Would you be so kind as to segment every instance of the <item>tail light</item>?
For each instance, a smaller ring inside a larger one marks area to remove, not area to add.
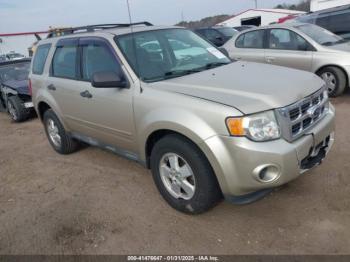
[[[29,79],[28,82],[29,95],[32,96],[32,86],[31,79]]]

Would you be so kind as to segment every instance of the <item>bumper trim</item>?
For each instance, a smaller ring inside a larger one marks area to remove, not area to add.
[[[239,205],[243,205],[250,204],[259,200],[263,198],[269,194],[273,191],[279,187],[275,188],[270,188],[264,189],[254,192],[244,195],[239,196],[225,195],[225,200],[233,204]]]

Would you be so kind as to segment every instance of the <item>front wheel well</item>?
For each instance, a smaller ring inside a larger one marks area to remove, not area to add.
[[[48,104],[44,102],[40,102],[38,105],[38,111],[40,119],[43,120],[44,113],[48,110],[52,108],[48,105]]]
[[[315,74],[319,75],[319,72],[324,69],[328,67],[333,67],[337,68],[343,72],[346,78],[346,85],[349,86],[350,86],[349,80],[349,76],[345,70],[341,67],[337,65],[333,65],[331,64],[329,65],[325,65],[316,70]]]
[[[205,155],[195,142],[188,137],[178,132],[171,130],[166,129],[163,129],[155,131],[148,136],[145,148],[146,164],[147,168],[150,168],[150,159],[153,147],[160,139],[168,135],[176,135],[183,138],[184,139],[195,145],[203,154],[206,157]],[[210,163],[208,159],[207,159],[209,163]]]

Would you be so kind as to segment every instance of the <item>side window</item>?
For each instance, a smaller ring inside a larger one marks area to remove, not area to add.
[[[325,28],[337,34],[345,34],[350,33],[350,10],[348,9],[349,10],[337,12],[329,16],[329,26]]]
[[[236,47],[241,48],[243,48],[245,34],[241,35],[236,41]]]
[[[212,40],[216,39],[220,37],[222,37],[220,33],[219,34],[216,30],[210,29],[207,30],[207,35],[208,39]]]
[[[245,48],[249,48],[262,49],[264,46],[264,30],[256,30],[244,34],[238,38],[238,39],[236,42],[236,47]]]
[[[96,44],[83,45],[82,50],[82,75],[84,80],[91,80],[94,73],[101,72],[114,72],[118,73],[122,70],[116,58],[111,52],[108,47],[103,44],[95,43]]]
[[[51,44],[45,44],[37,47],[37,50],[36,50],[33,62],[32,73],[35,74],[41,75],[43,72],[45,64],[49,51],[51,47]]]
[[[320,14],[316,20],[316,24],[319,25],[319,26],[324,28],[330,30],[331,25],[330,23],[330,19],[329,15],[326,15]]]
[[[56,77],[69,78],[76,78],[77,72],[76,68],[77,68],[76,64],[77,52],[77,46],[64,46],[60,47],[57,47],[53,60],[52,65],[52,75]]]
[[[275,49],[303,51],[307,50],[307,49],[309,45],[307,41],[296,33],[289,30],[283,29],[273,29],[270,31],[269,38],[269,48],[271,49]]]

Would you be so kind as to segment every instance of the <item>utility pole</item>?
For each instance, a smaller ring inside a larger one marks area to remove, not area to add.
[[[255,2],[255,9],[259,8],[258,7],[258,0],[254,0]]]

